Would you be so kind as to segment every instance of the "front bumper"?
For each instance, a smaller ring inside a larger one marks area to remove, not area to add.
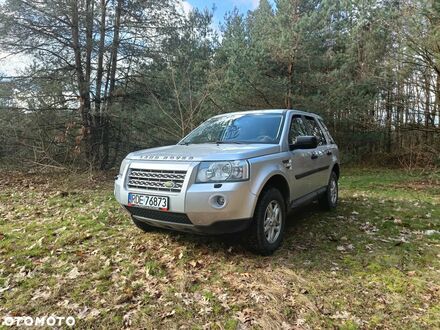
[[[251,192],[249,181],[237,182],[227,182],[219,184],[209,183],[194,183],[198,163],[161,164],[144,162],[139,162],[129,165],[135,168],[143,167],[147,168],[156,167],[161,168],[165,166],[187,171],[181,192],[164,192],[141,190],[128,188],[126,184],[126,174],[118,176],[115,181],[115,196],[118,202],[123,205],[137,220],[145,222],[153,226],[181,231],[205,233],[211,234],[236,232],[245,229],[250,222],[257,200],[257,196]],[[160,211],[128,206],[128,192],[169,197],[169,211]],[[214,202],[217,196],[223,197],[226,203],[221,207]]]
[[[238,232],[246,229],[250,223],[251,219],[223,220],[214,222],[209,225],[196,225],[192,224],[186,214],[158,211],[135,207],[125,206],[126,209],[136,220],[144,222],[152,226],[165,229],[177,230],[178,231],[203,234],[222,234]]]

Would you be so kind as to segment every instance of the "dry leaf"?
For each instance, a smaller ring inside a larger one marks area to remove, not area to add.
[[[77,278],[80,274],[80,272],[79,272],[77,267],[74,267],[67,275],[67,276],[69,279],[73,279]]]

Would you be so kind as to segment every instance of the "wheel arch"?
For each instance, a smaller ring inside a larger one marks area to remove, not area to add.
[[[258,201],[261,197],[262,192],[271,187],[278,189],[280,191],[284,198],[286,206],[286,208],[288,208],[290,201],[290,190],[288,182],[286,178],[283,174],[279,173],[272,173],[266,180],[264,183],[261,187],[258,193]]]
[[[338,180],[340,176],[340,167],[338,163],[335,163],[332,168],[332,172],[335,172],[336,173]]]

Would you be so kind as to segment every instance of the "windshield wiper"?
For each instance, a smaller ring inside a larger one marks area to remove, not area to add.
[[[203,142],[206,143],[210,143],[214,144],[214,143],[218,145],[221,144],[244,144],[247,142],[237,141],[212,141],[210,142]],[[181,142],[183,143],[179,143],[179,145],[183,145],[187,146],[191,144],[203,144],[203,143],[185,142]]]

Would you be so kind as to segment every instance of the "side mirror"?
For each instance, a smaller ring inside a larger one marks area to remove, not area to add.
[[[290,150],[303,149],[313,149],[317,147],[318,145],[318,141],[316,137],[314,136],[298,136],[294,144],[290,144]]]

